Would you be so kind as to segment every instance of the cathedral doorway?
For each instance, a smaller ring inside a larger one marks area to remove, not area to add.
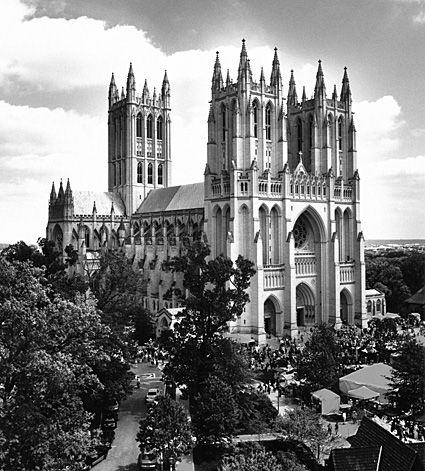
[[[275,306],[272,300],[268,298],[264,304],[264,327],[266,334],[269,334],[276,335],[276,311]]]
[[[351,323],[352,301],[350,293],[346,290],[344,289],[340,294],[340,318],[343,324],[346,324]]]
[[[302,282],[297,286],[296,291],[296,303],[297,323],[297,327],[314,325],[316,321],[315,303],[314,294],[310,287],[306,283]]]

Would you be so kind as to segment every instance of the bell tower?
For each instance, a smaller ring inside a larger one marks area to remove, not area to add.
[[[113,73],[110,84],[108,99],[109,103],[108,120],[108,191],[119,193],[125,204],[127,216],[131,216],[137,209],[151,189],[166,187],[171,185],[170,116],[170,86],[166,71],[164,77],[159,95],[155,88],[151,96],[146,80],[141,95],[136,94],[136,81],[131,63],[127,78],[126,88],[119,93]]]

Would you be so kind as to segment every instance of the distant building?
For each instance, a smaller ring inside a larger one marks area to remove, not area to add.
[[[214,63],[208,123],[207,160],[203,183],[171,187],[171,127],[170,86],[166,72],[160,91],[151,93],[145,80],[141,95],[136,94],[136,81],[131,65],[125,90],[119,93],[113,75],[109,86],[108,153],[108,193],[73,192],[68,181],[65,190],[61,182],[57,195],[54,184],[50,196],[47,238],[55,241],[59,251],[72,242],[80,254],[77,270],[83,271],[94,264],[99,250],[106,249],[124,251],[143,274],[145,304],[154,314],[165,308],[179,308],[172,289],[181,285],[182,275],[168,272],[162,262],[184,252],[186,246],[200,237],[210,244],[213,256],[223,253],[235,260],[240,253],[254,262],[257,271],[249,290],[251,300],[240,319],[231,325],[231,332],[248,335],[263,343],[267,336],[287,334],[294,335],[301,329],[323,322],[339,325],[346,323],[365,327],[368,317],[366,309],[364,240],[360,224],[360,180],[357,168],[356,134],[348,75],[345,69],[339,96],[335,86],[328,96],[321,62],[319,62],[313,96],[308,98],[304,88],[299,100],[293,70],[285,92],[276,48],[273,59],[270,80],[266,82],[263,70],[257,82],[253,78],[246,46],[243,40],[237,78],[233,82],[228,73],[224,81],[218,52]]]

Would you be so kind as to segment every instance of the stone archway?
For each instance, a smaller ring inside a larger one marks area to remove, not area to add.
[[[276,335],[276,310],[275,305],[271,299],[267,299],[264,304],[264,329],[267,335],[271,334]]]
[[[316,311],[314,294],[312,290],[306,283],[302,282],[296,288],[296,301],[297,323],[297,327],[306,326],[313,326],[316,322]]]
[[[345,289],[340,292],[340,318],[343,324],[351,324],[353,320],[352,317],[353,304],[351,294]]]

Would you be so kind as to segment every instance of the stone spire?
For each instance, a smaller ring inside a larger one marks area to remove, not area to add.
[[[280,71],[280,65],[277,53],[278,49],[275,46],[274,52],[274,56],[272,64],[272,69],[270,81],[270,85],[278,90],[281,89],[282,85],[282,79]]]
[[[351,93],[348,75],[347,73],[347,69],[345,66],[344,71],[344,76],[343,76],[341,92],[340,99],[341,101],[350,103],[351,105]]]
[[[56,200],[57,197],[55,187],[54,182],[52,182],[52,186],[50,196],[50,203],[53,204]]]
[[[218,90],[222,88],[223,88],[223,81],[221,69],[221,66],[219,58],[219,53],[217,50],[216,55],[216,60],[214,66],[214,70],[212,80],[212,89],[214,90]]]
[[[116,93],[117,95],[117,89],[114,77],[114,76],[113,72],[112,75],[109,87],[108,99],[109,103],[109,107],[111,107],[114,102],[115,104]]]
[[[297,106],[298,102],[297,94],[296,89],[296,85],[294,77],[294,72],[295,71],[291,70],[291,75],[289,83],[288,96],[287,101],[288,99],[288,106]]]
[[[316,76],[316,82],[314,96],[316,100],[320,97],[324,98],[326,95],[326,90],[323,71],[322,68],[321,60],[319,60],[318,70]]]
[[[127,101],[131,102],[135,101],[136,95],[136,84],[135,77],[133,72],[132,63],[130,63],[129,72],[128,71],[127,81],[127,85],[126,89],[127,95]]]
[[[250,83],[251,83],[252,79],[252,74],[250,65],[245,44],[245,39],[243,39],[242,42],[242,49],[240,55],[240,61],[238,69],[238,82],[244,81],[245,80]]]

